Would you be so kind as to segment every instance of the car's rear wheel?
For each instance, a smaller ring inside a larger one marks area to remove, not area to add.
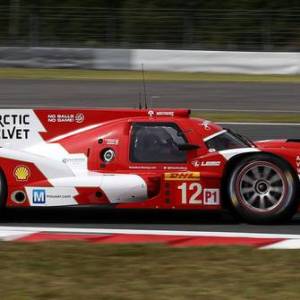
[[[288,163],[277,157],[267,154],[257,154],[243,159],[235,165],[229,176],[228,189],[229,202],[234,211],[243,219],[252,223],[267,223],[285,221],[291,218],[296,211],[298,203],[297,198],[298,180]]]

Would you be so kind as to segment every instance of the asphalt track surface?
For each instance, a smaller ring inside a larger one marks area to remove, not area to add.
[[[68,208],[46,208],[18,210],[19,209],[11,209],[1,216],[0,226],[29,226],[44,227],[89,228],[122,229],[136,229],[145,230],[149,229],[156,230],[198,231],[221,232],[264,233],[289,234],[300,234],[300,215],[295,216],[293,220],[286,224],[274,225],[252,225],[238,222],[228,213],[197,212],[193,211],[189,212],[183,211],[146,211],[132,210],[116,211],[105,209],[88,207],[82,208]]]
[[[262,226],[243,224],[239,223],[226,213],[179,212],[145,211],[114,211],[95,208],[69,208],[55,209],[8,210],[0,219],[0,225],[21,226],[48,226],[92,228],[145,229],[155,229],[236,232],[273,233],[300,234],[300,216],[296,216],[290,223],[281,225]],[[294,84],[240,83],[172,82],[147,82],[147,91],[152,107],[184,107],[193,109],[262,110],[266,109],[280,111],[292,110],[300,112],[300,85]],[[26,80],[0,80],[0,107],[55,107],[59,106],[82,107],[136,107],[141,86],[141,82],[117,81],[85,81]],[[300,126],[266,125],[245,125],[227,124],[223,126],[235,129],[255,139],[300,137]]]
[[[241,110],[267,110],[300,112],[300,84],[268,83],[222,83],[200,82],[147,82],[147,93],[151,107],[182,107],[194,109]],[[139,94],[142,90],[141,82],[134,81],[66,80],[11,80],[0,80],[0,107],[57,107],[61,106],[76,107],[137,107]],[[226,127],[235,129],[253,139],[286,138],[300,138],[299,126],[238,125],[226,125]]]
[[[223,83],[201,82],[159,82],[146,82],[148,98],[153,107],[177,107],[211,109],[237,109],[264,110],[266,109],[300,111],[300,103],[299,99],[300,91],[300,84],[273,83]],[[128,106],[133,107],[137,107],[139,95],[143,90],[142,83],[137,81],[133,81],[67,80],[62,81],[52,80],[13,80],[0,80],[0,100],[2,105],[8,104],[12,106],[26,105],[35,106],[45,105],[50,106],[64,105],[65,106],[79,106],[92,107],[96,106],[117,107]]]

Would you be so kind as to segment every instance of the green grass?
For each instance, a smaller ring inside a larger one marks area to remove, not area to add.
[[[300,294],[300,271],[298,267],[300,263],[300,253],[297,249],[293,251],[273,250],[258,250],[245,247],[172,248],[156,245],[98,245],[79,242],[66,243],[62,242],[52,242],[31,244],[0,242],[0,287],[1,299],[10,300],[36,300],[51,299],[74,300],[78,299],[141,300],[164,299],[177,300],[186,299],[233,300],[242,299],[281,300],[298,299]]]
[[[300,123],[300,113],[276,113],[278,114],[270,113],[242,113],[244,112],[234,113],[226,112],[222,113],[206,112],[193,112],[192,115],[194,117],[198,117],[206,119],[211,121],[218,122],[264,122],[277,123],[275,122],[282,123]]]
[[[105,71],[89,70],[67,69],[41,69],[19,68],[0,68],[0,79],[49,79],[72,80],[141,80],[142,76],[141,71]],[[220,82],[263,82],[286,83],[300,83],[300,75],[252,75],[230,74],[198,73],[176,72],[145,72],[146,80],[169,81],[197,81]]]

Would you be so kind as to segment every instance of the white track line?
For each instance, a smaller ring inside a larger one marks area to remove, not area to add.
[[[290,239],[300,239],[300,234],[283,234],[261,233],[232,232],[223,232],[201,231],[189,231],[167,230],[153,230],[125,229],[85,228],[75,228],[53,227],[38,227],[4,226],[0,226],[0,233],[24,233],[43,232],[56,232],[71,233],[94,234],[130,234],[153,235],[191,236],[200,237],[206,237],[210,236],[219,237],[232,237],[255,238],[267,238]]]

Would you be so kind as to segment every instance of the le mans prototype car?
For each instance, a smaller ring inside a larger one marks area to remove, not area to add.
[[[299,205],[300,140],[273,140],[254,142],[232,131],[205,120],[190,117],[190,111],[183,109],[89,109],[5,109],[0,111],[0,195],[1,207],[33,207],[92,205],[122,209],[135,209],[218,210],[229,209],[245,221],[258,223],[284,221],[292,217]]]

